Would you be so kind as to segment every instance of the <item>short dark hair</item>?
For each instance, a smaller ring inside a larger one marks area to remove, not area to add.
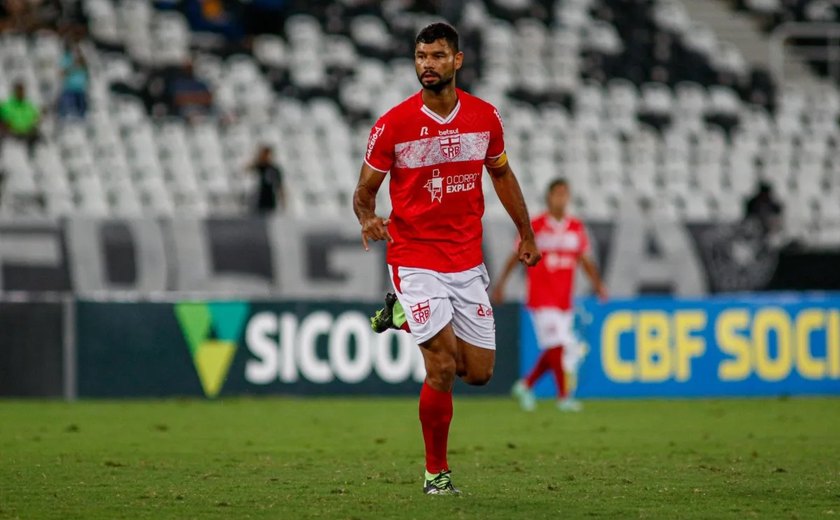
[[[415,45],[419,43],[432,43],[439,39],[445,39],[450,47],[455,53],[459,52],[459,37],[455,28],[448,24],[443,22],[438,22],[427,25],[417,35],[415,39]]]
[[[551,193],[556,187],[562,186],[569,187],[569,183],[566,178],[556,178],[550,182],[546,191],[547,194]]]

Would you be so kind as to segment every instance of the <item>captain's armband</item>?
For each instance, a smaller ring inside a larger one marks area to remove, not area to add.
[[[492,158],[486,158],[485,165],[489,168],[495,169],[504,166],[508,160],[505,152],[496,157]]]

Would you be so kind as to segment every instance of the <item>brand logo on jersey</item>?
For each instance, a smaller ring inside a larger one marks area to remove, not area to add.
[[[414,321],[419,324],[424,324],[429,318],[431,313],[429,300],[426,300],[415,305],[410,307],[410,308]]]
[[[479,304],[478,307],[477,311],[477,315],[480,317],[493,317],[493,311],[491,307],[485,307],[481,304]]]
[[[428,127],[425,126],[421,128],[420,132],[420,136],[426,136],[429,134]]]
[[[430,193],[431,197],[431,202],[442,202],[443,186],[443,179],[440,175],[440,171],[438,169],[434,169],[432,174],[434,174],[432,178],[428,180],[424,186]]]
[[[459,134],[453,135],[445,135],[438,138],[442,154],[446,158],[451,160],[459,156],[461,152],[461,138]]]
[[[542,250],[559,250],[565,252],[575,252],[581,248],[581,238],[577,233],[571,232],[555,233],[557,232],[540,232],[537,237],[537,245]]]
[[[377,140],[381,135],[384,132],[385,124],[380,127],[373,126],[375,127],[372,130],[370,135],[366,154],[366,158],[369,160]]]

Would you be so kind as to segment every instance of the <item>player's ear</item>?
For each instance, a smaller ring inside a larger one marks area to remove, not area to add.
[[[463,62],[464,54],[462,51],[460,51],[456,53],[455,58],[455,70],[459,70],[462,66]]]

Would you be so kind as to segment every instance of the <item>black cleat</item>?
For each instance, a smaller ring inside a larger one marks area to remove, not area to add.
[[[426,479],[424,485],[424,493],[428,495],[460,495],[460,491],[454,487],[451,481],[451,470],[445,470],[435,475],[426,472]]]
[[[387,293],[385,297],[385,304],[383,308],[376,311],[374,315],[370,317],[370,322],[372,330],[377,333],[381,333],[389,329],[399,329],[400,327],[394,324],[394,305],[398,302],[396,294],[392,293]]]

